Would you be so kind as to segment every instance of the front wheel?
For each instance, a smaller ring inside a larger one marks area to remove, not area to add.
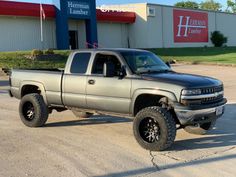
[[[173,143],[175,139],[176,135],[176,125],[175,121],[170,113],[166,110],[162,108],[155,106],[151,107],[145,108],[139,112],[134,120],[133,127],[134,135],[138,143],[144,148],[148,150],[155,151],[161,151],[166,149],[170,147]]]
[[[20,103],[19,108],[20,117],[22,121],[26,126],[31,127],[39,127],[43,126],[46,122],[48,118],[48,110],[46,105],[44,101],[42,96],[38,94],[30,94],[26,95],[22,98]]]

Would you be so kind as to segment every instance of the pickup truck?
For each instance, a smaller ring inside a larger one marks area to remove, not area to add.
[[[31,127],[41,127],[46,123],[49,114],[54,110],[60,111],[71,110],[77,115],[84,117],[88,117],[94,114],[110,115],[122,117],[133,118],[133,130],[135,138],[140,145],[147,150],[158,151],[164,150],[170,147],[174,142],[177,130],[182,128],[189,133],[198,134],[204,134],[213,127],[217,119],[223,115],[224,111],[224,106],[227,101],[224,97],[224,92],[223,83],[216,79],[202,76],[179,73],[174,72],[169,65],[165,63],[157,56],[149,51],[133,49],[91,49],[87,50],[75,51],[71,53],[66,64],[65,70],[17,70],[13,69],[10,76],[10,95],[18,99],[21,99],[19,107],[20,118],[25,125]]]

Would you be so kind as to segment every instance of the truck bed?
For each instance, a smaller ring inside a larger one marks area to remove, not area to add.
[[[19,98],[21,97],[20,93],[19,93],[23,85],[27,82],[27,84],[32,83],[32,85],[36,83],[38,85],[44,87],[45,92],[48,103],[58,105],[62,105],[61,92],[62,88],[61,86],[63,74],[64,70],[54,69],[42,69],[38,70],[38,69],[25,70],[19,69],[21,70],[17,70],[13,69],[11,73],[11,89],[13,96]]]

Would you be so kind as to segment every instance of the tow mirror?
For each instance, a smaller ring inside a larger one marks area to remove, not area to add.
[[[115,67],[113,63],[111,62],[105,62],[104,65],[103,69],[103,73],[104,77],[114,77],[115,69]]]
[[[169,61],[167,63],[166,61],[166,65],[170,68],[171,68],[171,65]]]
[[[123,79],[127,74],[126,71],[126,67],[127,66],[123,65],[120,70],[119,75],[119,79]]]

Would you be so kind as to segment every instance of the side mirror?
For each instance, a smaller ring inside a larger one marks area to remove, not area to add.
[[[126,66],[123,65],[121,68],[120,72],[119,73],[119,79],[122,79],[127,75],[126,70]]]
[[[115,73],[115,67],[113,63],[111,62],[106,62],[105,64],[104,62],[103,73],[104,77],[114,77]]]
[[[171,65],[169,61],[167,63],[166,61],[166,65],[170,68],[171,68]]]

